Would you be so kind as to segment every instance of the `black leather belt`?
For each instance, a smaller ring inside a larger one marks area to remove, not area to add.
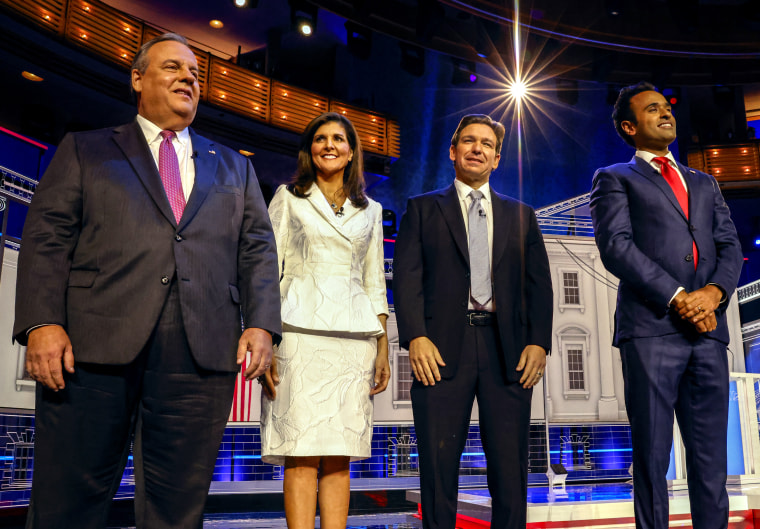
[[[495,324],[496,320],[494,312],[484,311],[467,311],[467,321],[470,326],[490,326]]]

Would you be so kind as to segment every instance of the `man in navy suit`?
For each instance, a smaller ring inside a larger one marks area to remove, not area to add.
[[[635,517],[638,529],[667,529],[669,514],[666,476],[671,448],[674,413],[678,421],[685,446],[692,519],[695,529],[718,529],[728,527],[728,499],[726,491],[727,459],[726,446],[729,388],[726,348],[729,338],[725,310],[738,281],[743,259],[736,230],[714,177],[679,164],[667,148],[676,138],[676,124],[668,101],[647,82],[621,89],[612,117],[620,138],[637,149],[632,161],[600,169],[594,175],[590,206],[597,244],[605,267],[620,279],[615,324],[614,345],[620,348],[625,385],[625,399],[632,432]]]
[[[494,191],[489,184],[490,174],[498,165],[505,128],[485,115],[465,115],[452,137],[449,155],[454,164],[455,180],[451,186],[410,199],[400,225],[394,257],[393,291],[401,346],[407,348],[414,376],[411,395],[419,455],[423,524],[426,529],[454,529],[456,516],[459,463],[466,442],[474,398],[478,399],[480,435],[487,462],[487,476],[492,508],[491,526],[498,529],[526,527],[529,430],[532,388],[542,377],[551,342],[553,294],[547,254],[534,211],[528,206]]]
[[[34,473],[27,528],[104,528],[112,497],[119,485],[134,432],[135,513],[138,528],[199,528],[216,457],[229,412],[238,364],[250,353],[249,378],[264,374],[272,356],[272,341],[280,334],[278,268],[272,228],[253,168],[244,157],[189,130],[199,102],[198,64],[183,37],[167,33],[145,44],[135,58],[130,79],[139,104],[136,121],[119,127],[66,135],[34,195],[25,225],[20,253],[14,338],[27,346],[26,369],[37,383]]]

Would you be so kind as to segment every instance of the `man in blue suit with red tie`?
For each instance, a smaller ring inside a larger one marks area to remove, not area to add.
[[[650,83],[642,83],[621,89],[612,117],[620,138],[637,149],[632,161],[599,169],[594,176],[590,205],[596,240],[605,267],[619,278],[614,344],[620,349],[625,385],[625,400],[632,431],[635,517],[637,529],[667,529],[669,516],[666,474],[669,467],[674,411],[684,440],[693,527],[697,529],[726,529],[728,522],[728,499],[726,491],[727,458],[726,445],[729,387],[726,347],[729,339],[725,310],[738,281],[743,259],[739,242],[728,208],[713,177],[678,163],[667,148],[676,138],[676,124],[669,103]]]

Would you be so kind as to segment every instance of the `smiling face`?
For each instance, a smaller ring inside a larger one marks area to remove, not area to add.
[[[182,130],[191,124],[195,116],[199,99],[198,68],[195,56],[190,48],[176,41],[163,41],[155,44],[147,52],[148,64],[143,73],[132,69],[132,86],[138,98],[138,113],[164,130]]]
[[[655,91],[644,91],[633,96],[630,101],[630,107],[637,122],[623,121],[621,125],[623,131],[631,137],[637,149],[647,151],[661,156],[667,154],[669,145],[676,139],[676,121],[671,112],[671,106],[662,94]]]
[[[450,158],[454,163],[456,178],[473,188],[478,188],[488,181],[490,174],[498,165],[500,154],[496,152],[497,138],[492,128],[487,125],[479,123],[473,123],[462,129],[457,144],[450,147]]]
[[[318,128],[313,137],[311,147],[312,160],[318,178],[327,179],[338,176],[342,179],[344,170],[353,157],[353,151],[348,141],[345,129],[342,124],[336,121],[329,121]]]

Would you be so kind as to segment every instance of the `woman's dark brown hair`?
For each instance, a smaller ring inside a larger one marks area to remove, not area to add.
[[[297,170],[288,189],[296,196],[302,198],[308,196],[307,191],[311,185],[316,182],[316,170],[312,159],[311,148],[315,134],[322,125],[331,122],[338,122],[344,127],[346,138],[353,153],[352,159],[344,169],[343,178],[343,192],[355,207],[363,209],[369,204],[365,192],[365,183],[363,173],[363,157],[361,145],[356,130],[351,122],[341,114],[330,112],[319,116],[309,123],[301,137],[299,149]]]

